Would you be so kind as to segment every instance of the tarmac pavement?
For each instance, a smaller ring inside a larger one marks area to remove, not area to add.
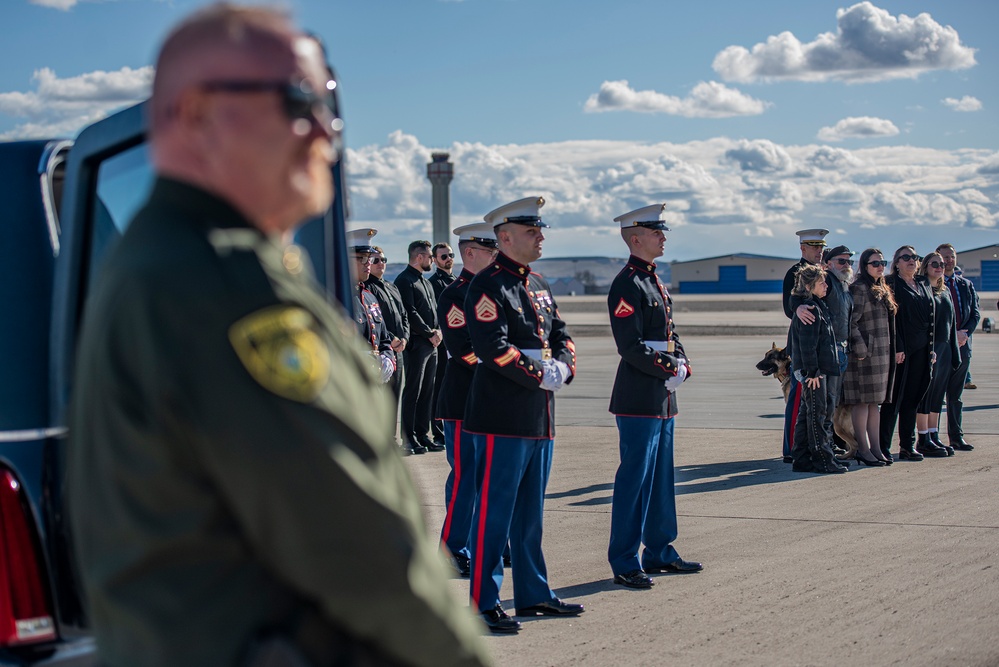
[[[978,389],[964,392],[966,438],[976,450],[916,463],[902,461],[884,469],[852,466],[846,475],[798,474],[780,460],[783,402],[777,382],[760,376],[754,365],[773,342],[773,336],[687,336],[684,340],[694,374],[681,388],[675,448],[680,536],[675,544],[685,559],[704,562],[704,572],[684,575],[654,575],[655,588],[635,591],[614,584],[606,558],[613,480],[618,461],[616,428],[607,407],[618,358],[610,336],[575,336],[578,356],[577,378],[556,397],[558,433],[546,502],[544,547],[551,585],[559,597],[587,606],[580,618],[523,618],[520,635],[486,637],[497,665],[999,665],[999,335],[975,334],[972,370]],[[430,453],[406,459],[424,499],[430,533],[438,535],[444,514],[443,487],[448,468],[443,454]],[[504,608],[514,614],[509,569],[501,592]],[[457,602],[467,602],[468,580],[451,581]]]

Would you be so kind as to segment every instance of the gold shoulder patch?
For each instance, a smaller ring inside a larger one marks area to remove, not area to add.
[[[303,403],[313,401],[329,380],[330,372],[329,351],[316,331],[317,325],[312,314],[301,307],[283,305],[266,308],[246,316],[232,325],[229,330],[229,339],[241,361],[250,374],[261,386],[279,396]]]

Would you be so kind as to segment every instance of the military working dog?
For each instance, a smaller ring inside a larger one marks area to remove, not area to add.
[[[767,351],[763,358],[756,366],[763,376],[773,376],[780,384],[786,403],[790,389],[790,357],[784,348],[779,348],[773,342],[771,349]],[[852,422],[849,408],[842,404],[836,407],[833,417],[833,426],[835,433],[842,441],[842,445],[846,450],[846,454],[837,457],[841,459],[853,458],[857,450],[857,444],[854,435]]]

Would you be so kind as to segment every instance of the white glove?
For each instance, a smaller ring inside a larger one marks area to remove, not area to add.
[[[567,364],[563,362],[555,360],[546,360],[541,362],[544,373],[540,387],[545,390],[556,392],[560,389],[568,378],[570,374],[570,370]]]
[[[384,352],[379,355],[381,379],[382,383],[387,383],[391,380],[396,368],[396,364],[389,354]]]
[[[675,376],[665,380],[665,386],[669,392],[674,392],[687,377],[687,372],[686,361],[683,357],[678,357],[678,371]]]

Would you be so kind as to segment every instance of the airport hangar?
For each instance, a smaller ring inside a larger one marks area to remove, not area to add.
[[[671,263],[671,289],[680,294],[781,293],[784,276],[790,266],[797,262],[799,258],[781,257],[742,253]],[[972,281],[978,291],[999,291],[999,243],[967,250],[958,250],[958,262],[965,277]]]

